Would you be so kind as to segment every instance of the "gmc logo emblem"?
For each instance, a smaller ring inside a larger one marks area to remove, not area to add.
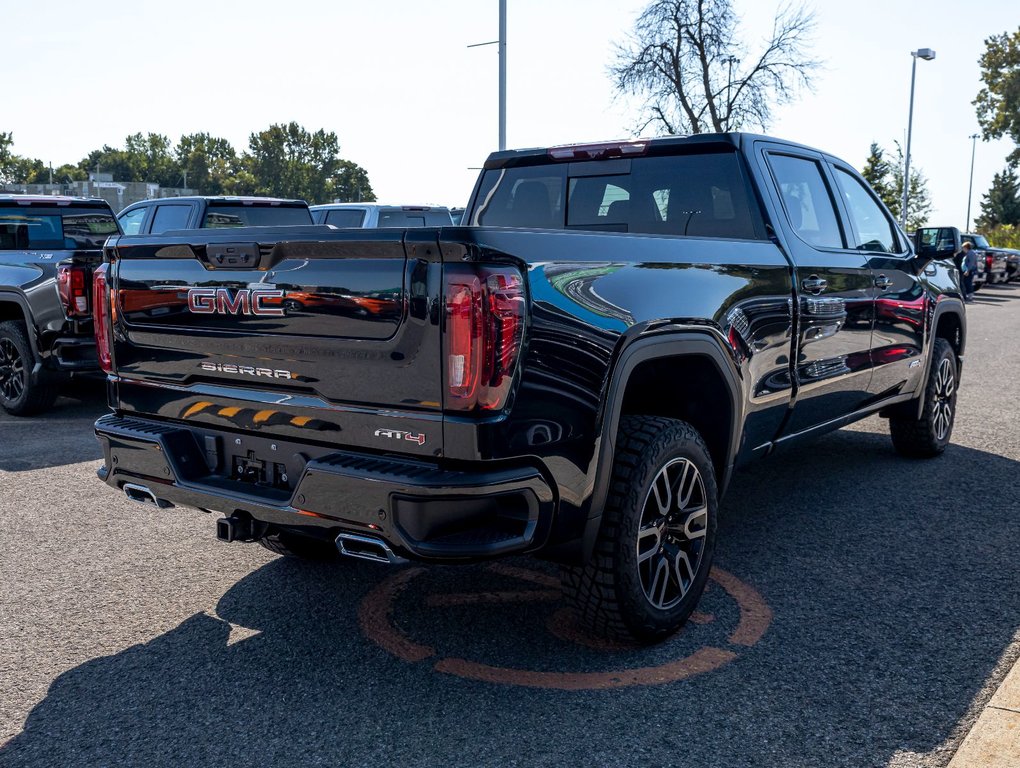
[[[192,313],[203,314],[251,315],[264,316],[283,316],[285,312],[281,302],[286,292],[281,290],[239,289],[234,292],[226,288],[190,288],[188,292],[188,308]],[[274,298],[281,306],[266,306],[266,301]]]

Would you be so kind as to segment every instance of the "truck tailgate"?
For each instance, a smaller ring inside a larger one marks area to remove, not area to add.
[[[218,234],[192,232],[154,238],[124,237],[109,248],[115,303],[114,363],[121,409],[171,419],[339,445],[360,446],[420,455],[438,455],[442,445],[441,342],[437,309],[442,277],[435,230],[359,232],[316,231],[314,240],[302,229],[246,228]]]

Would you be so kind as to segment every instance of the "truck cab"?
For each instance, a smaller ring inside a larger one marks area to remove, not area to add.
[[[122,232],[129,235],[157,235],[168,231],[207,228],[232,228],[252,226],[274,226],[307,225],[313,223],[306,201],[256,197],[207,197],[195,196],[144,200],[126,207],[117,216]]]

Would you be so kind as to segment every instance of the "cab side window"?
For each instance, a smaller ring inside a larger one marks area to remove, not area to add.
[[[790,225],[800,238],[813,246],[825,248],[846,248],[832,198],[818,162],[812,159],[769,153],[768,161],[781,196]]]
[[[885,253],[899,253],[901,249],[893,225],[873,196],[856,177],[838,167],[835,170],[835,178],[849,213],[850,223],[858,249],[866,251]]]
[[[118,220],[122,230],[125,235],[135,235],[139,233],[147,211],[147,207],[140,207],[124,213]]]
[[[167,231],[187,228],[191,207],[186,205],[161,205],[156,208],[151,227],[151,234],[160,234]]]

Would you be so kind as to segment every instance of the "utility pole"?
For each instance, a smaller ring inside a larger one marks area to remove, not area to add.
[[[732,70],[734,63],[738,63],[741,61],[736,57],[729,54],[723,61],[728,64],[727,98],[726,111],[726,131],[731,129],[730,119],[732,108],[731,94],[732,80]]]
[[[970,226],[971,205],[973,181],[974,164],[976,148],[976,140],[979,136],[979,134],[973,134],[968,137],[972,140],[972,155],[970,169],[970,175],[968,191],[968,196],[966,220],[966,226],[965,231],[970,232]]]

